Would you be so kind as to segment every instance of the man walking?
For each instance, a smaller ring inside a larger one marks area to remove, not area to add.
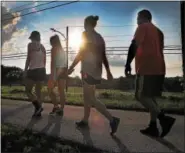
[[[171,117],[167,116],[161,111],[156,102],[156,97],[161,96],[162,89],[166,71],[164,57],[163,53],[164,41],[164,37],[162,31],[158,28],[152,23],[152,17],[151,13],[147,10],[143,10],[138,13],[137,21],[138,25],[135,34],[129,49],[126,66],[125,67],[125,75],[128,76],[131,72],[131,68],[130,64],[135,56],[136,76],[136,90],[135,95],[137,100],[140,101],[143,106],[149,110],[151,118],[150,120],[149,127],[145,129],[140,130],[141,133],[144,134],[157,137],[159,136],[159,133],[156,120],[159,119],[162,128],[162,132],[160,136],[163,137],[167,135],[170,131],[175,121],[175,119]]]

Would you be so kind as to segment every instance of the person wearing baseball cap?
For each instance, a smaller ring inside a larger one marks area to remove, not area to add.
[[[29,38],[31,41],[28,45],[27,58],[26,60],[24,72],[25,84],[26,93],[28,97],[32,102],[35,109],[34,113],[32,117],[40,117],[43,110],[41,100],[41,94],[42,84],[46,77],[46,68],[45,70],[46,62],[46,51],[44,47],[40,42],[41,41],[40,37],[40,33],[37,31],[33,31],[30,36]],[[36,95],[34,95],[32,91],[34,85],[35,87]]]

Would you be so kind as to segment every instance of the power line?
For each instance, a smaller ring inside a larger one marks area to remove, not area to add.
[[[105,47],[108,49],[112,49],[112,51],[127,51],[129,47]],[[165,48],[162,50],[181,50],[181,46],[169,46],[171,45],[167,46],[169,45],[163,47]],[[13,47],[18,49],[23,48],[27,48],[25,47]],[[2,51],[9,51],[9,49],[2,49]],[[42,45],[47,45],[51,43],[46,43]],[[70,47],[68,48],[72,50],[73,47]],[[65,48],[67,47],[62,47]]]
[[[13,10],[24,7],[30,5],[33,5],[31,4],[35,2],[29,2],[29,4],[28,3],[23,5],[12,8],[10,9]],[[4,15],[9,14],[7,13],[3,14],[1,15]]]
[[[22,55],[18,54],[20,55],[16,54],[18,55],[3,55],[2,58],[3,59],[15,58],[24,57],[26,58],[27,56],[26,52],[25,54],[20,54]],[[127,55],[127,53],[108,53],[105,55]],[[177,55],[178,54],[179,55],[183,53],[176,53],[178,52],[174,53],[176,52],[173,53],[167,52],[163,54],[167,55],[171,55],[169,54],[173,55]],[[77,54],[77,52],[75,51],[69,51],[69,54]],[[50,54],[51,53],[50,50],[47,50],[46,54]],[[107,51],[107,52],[111,52],[109,51],[111,50]]]
[[[63,6],[71,4],[79,1],[79,0],[75,1],[73,1],[63,4],[55,6],[42,9],[32,12],[27,13],[19,16],[17,17],[20,17],[32,14],[44,11],[51,9],[52,9]],[[12,18],[8,18],[1,21],[4,21],[11,20],[15,18],[18,18],[16,17],[10,17]]]
[[[26,8],[19,10],[15,11],[17,12],[12,12],[15,13],[21,12],[21,13],[26,10],[39,7],[40,6],[47,5],[51,3],[57,2],[58,0],[54,1],[48,2],[47,3],[41,4],[34,6]],[[7,14],[8,16],[8,13]],[[6,14],[5,13],[5,15],[6,15]]]

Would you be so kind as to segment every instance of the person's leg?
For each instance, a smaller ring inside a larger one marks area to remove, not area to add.
[[[160,124],[162,128],[162,132],[160,136],[163,137],[167,135],[170,131],[175,122],[175,118],[168,116],[165,115],[163,109],[158,116],[158,118],[160,122]],[[154,85],[155,87],[153,92],[156,94],[153,96],[157,97],[160,97],[162,94],[164,79],[165,78],[164,75],[159,75],[155,77],[155,85]],[[157,105],[157,102],[155,98],[154,100]]]
[[[88,122],[88,120],[90,116],[91,109],[92,105],[90,100],[89,99],[90,95],[89,94],[90,92],[88,90],[88,86],[84,84],[86,83],[83,82],[83,92],[84,106],[84,114],[83,121]]]
[[[36,91],[37,101],[41,104],[42,104],[41,97],[41,95],[43,84],[42,82],[36,82],[35,91]]]
[[[37,116],[41,116],[41,112],[43,111],[41,97],[42,83],[43,82],[36,82],[35,91],[36,91],[37,101],[34,105],[35,105],[36,110],[35,115]]]
[[[36,96],[33,94],[32,90],[34,85],[34,81],[33,81],[29,79],[25,79],[25,88],[26,94],[30,101],[32,101],[32,102],[37,100]]]
[[[48,83],[48,90],[49,96],[54,106],[52,112],[49,114],[54,114],[58,108],[58,104],[56,99],[56,95],[54,91],[55,87],[55,83],[56,84],[54,81],[49,80]]]
[[[63,111],[65,104],[66,100],[65,93],[65,87],[66,81],[64,79],[60,79],[59,81],[58,79],[58,91],[60,98],[60,108],[57,112],[57,114],[64,116],[63,115]]]
[[[106,107],[101,101],[96,98],[95,94],[96,86],[94,85],[89,85],[88,83],[84,82],[84,88],[85,92],[88,97],[86,99],[86,103],[89,102],[90,102],[90,105],[92,105],[103,115],[110,121],[110,125],[112,129],[112,133],[111,131],[112,134],[116,132],[117,130],[118,125],[119,123],[119,119],[112,116],[106,108]],[[89,115],[88,112],[87,115]]]
[[[29,79],[26,79],[25,84],[26,93],[29,99],[31,100],[35,110],[34,111],[33,115],[31,116],[34,117],[39,117],[41,116],[40,112],[41,114],[42,110],[40,106],[38,100],[37,102],[37,97],[33,94],[32,90],[35,83],[35,82]]]
[[[139,102],[147,109],[149,110],[150,114],[150,120],[149,127],[145,129],[139,131],[141,132],[141,133],[153,136],[158,136],[159,134],[159,132],[157,128],[157,124],[156,122],[157,118],[160,113],[160,109],[159,108],[153,100],[152,91],[153,88],[152,83],[152,77],[148,76],[137,76],[136,81],[136,97]]]

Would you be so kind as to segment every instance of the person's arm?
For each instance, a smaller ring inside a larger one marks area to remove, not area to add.
[[[127,61],[125,67],[125,75],[128,75],[128,72],[131,73],[131,67],[130,65],[136,54],[137,48],[143,43],[145,35],[145,26],[143,25],[139,25],[136,30],[134,37],[128,51]]]
[[[27,51],[27,58],[26,59],[24,71],[26,72],[28,69],[30,62],[30,44],[28,44]]]
[[[129,47],[127,59],[126,64],[126,68],[128,65],[129,67],[132,62],[136,54],[137,48],[136,41],[134,40],[132,40],[131,45]]]
[[[81,61],[85,52],[85,49],[87,44],[85,38],[85,32],[83,32],[82,35],[82,42],[80,48],[80,49],[73,62],[69,68],[69,70],[73,70],[77,64]]]
[[[42,44],[42,48],[44,53],[44,65],[46,68],[46,50],[44,46]]]
[[[105,67],[106,71],[106,72],[110,72],[110,69],[108,60],[106,54],[106,48],[104,40],[103,41],[102,47],[103,51],[103,63]]]
[[[158,31],[160,39],[160,48],[162,52],[162,56],[164,56],[163,54],[164,44],[164,34],[163,33],[159,28]],[[165,57],[163,57],[163,58],[164,58]]]

